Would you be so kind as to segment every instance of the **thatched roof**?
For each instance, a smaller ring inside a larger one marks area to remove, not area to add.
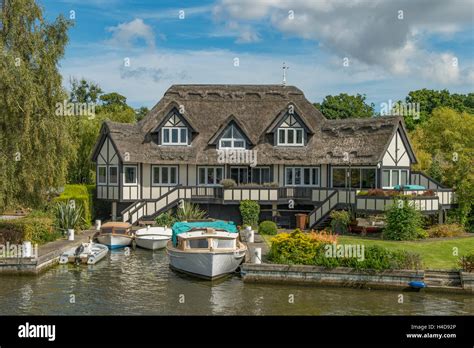
[[[268,85],[173,85],[166,92],[164,96],[147,115],[144,119],[135,125],[116,123],[107,121],[104,126],[104,135],[108,134],[123,158],[124,153],[129,152],[129,162],[157,163],[170,164],[174,163],[205,164],[217,164],[216,146],[209,143],[222,129],[223,125],[235,120],[254,145],[251,149],[258,150],[258,164],[319,164],[323,163],[343,164],[344,151],[350,153],[352,164],[376,164],[381,158],[392,136],[400,125],[403,129],[403,121],[401,117],[383,117],[363,119],[327,120],[304,96],[303,92],[294,86]],[[307,145],[303,147],[276,147],[266,133],[274,126],[276,120],[289,105],[293,103],[296,112],[305,124],[310,134]],[[152,133],[168,114],[176,105],[183,106],[185,118],[196,132],[191,146],[159,146],[155,141]]]

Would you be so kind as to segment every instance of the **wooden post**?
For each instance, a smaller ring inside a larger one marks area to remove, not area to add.
[[[251,257],[251,263],[260,264],[261,264],[261,248],[252,248]]]
[[[116,221],[117,217],[117,203],[118,202],[114,201],[112,203],[112,221]]]

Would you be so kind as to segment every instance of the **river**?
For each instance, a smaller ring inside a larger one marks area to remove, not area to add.
[[[138,249],[126,255],[124,250],[114,251],[95,266],[59,265],[38,276],[0,276],[0,315],[146,315],[393,315],[474,315],[474,296],[466,294],[440,294],[342,288],[288,285],[244,284],[237,275],[212,283],[176,273],[169,269],[167,256],[164,250],[154,252]],[[403,294],[403,303],[399,303],[399,294]]]

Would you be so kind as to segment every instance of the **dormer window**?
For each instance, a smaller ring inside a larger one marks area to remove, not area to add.
[[[162,128],[162,145],[188,145],[188,128],[175,113],[168,120]]]
[[[244,149],[245,147],[245,139],[242,134],[238,131],[234,125],[231,125],[224,133],[221,138],[219,142],[219,148],[223,149],[227,148],[238,149]]]
[[[301,125],[296,119],[293,115],[289,115],[281,125],[278,129],[277,134],[278,137],[277,144],[281,146],[304,146],[304,129]]]

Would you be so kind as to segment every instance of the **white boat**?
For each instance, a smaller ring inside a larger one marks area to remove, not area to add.
[[[89,241],[89,243],[82,243],[79,247],[75,247],[70,249],[65,252],[60,256],[59,263],[62,264],[70,263],[94,265],[108,254],[108,250],[107,246]]]
[[[192,228],[188,231],[173,235],[174,243],[171,240],[166,246],[170,261],[170,266],[172,269],[207,279],[214,279],[222,277],[234,272],[243,261],[248,248],[238,240],[239,234],[235,232],[231,232],[207,227],[200,227],[198,228]]]
[[[162,227],[148,227],[135,231],[135,237],[136,245],[142,248],[153,250],[161,249],[164,248],[172,236],[172,231],[170,228]]]
[[[108,222],[102,225],[100,232],[95,236],[99,243],[106,245],[110,249],[115,249],[125,247],[131,245],[133,238],[131,231],[131,226],[129,223],[121,222]]]

